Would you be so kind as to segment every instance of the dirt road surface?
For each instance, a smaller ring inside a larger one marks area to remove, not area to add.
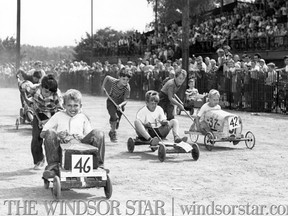
[[[113,194],[110,200],[105,199],[103,188],[82,189],[62,191],[62,210],[58,200],[55,212],[49,212],[49,205],[53,200],[51,191],[43,188],[42,170],[38,171],[33,170],[32,156],[30,152],[31,130],[31,125],[21,125],[17,131],[14,123],[19,115],[20,102],[18,89],[10,89],[0,89],[0,97],[2,101],[0,105],[0,156],[1,160],[0,173],[0,215],[163,215],[174,216],[187,215],[241,215],[258,215],[281,214],[288,215],[288,161],[287,157],[288,147],[288,116],[264,113],[257,115],[245,112],[232,112],[239,114],[243,121],[243,133],[249,130],[253,132],[256,138],[256,147],[252,150],[247,149],[243,141],[234,147],[232,143],[217,143],[211,152],[206,150],[203,144],[203,136],[199,139],[200,155],[199,161],[194,161],[190,154],[169,154],[163,164],[158,160],[157,151],[153,152],[146,146],[136,146],[134,153],[128,153],[126,145],[128,137],[135,137],[135,132],[126,120],[122,118],[118,135],[119,143],[111,143],[108,137],[109,128],[108,115],[105,102],[106,98],[84,95],[83,102],[83,110],[90,117],[93,127],[104,131],[106,136],[106,158],[105,166],[110,169],[110,174],[113,184]],[[127,104],[125,113],[132,122],[137,111],[145,102],[131,101]],[[185,131],[189,129],[191,121],[184,113],[176,118],[180,121],[180,131],[183,136]],[[172,139],[171,134],[167,138]],[[22,207],[26,204],[26,208]],[[70,204],[70,208],[66,207]]]

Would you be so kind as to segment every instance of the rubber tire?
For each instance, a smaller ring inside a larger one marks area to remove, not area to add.
[[[33,113],[31,111],[27,111],[26,116],[27,117],[26,120],[30,123],[34,122],[33,121],[33,117],[34,119]]]
[[[61,196],[61,184],[59,176],[56,175],[53,180],[53,184],[52,193],[54,199],[59,199]]]
[[[249,149],[253,149],[255,145],[256,140],[254,135],[251,131],[247,131],[246,135],[245,133],[245,138],[250,138],[253,140],[249,141],[245,140],[246,147]],[[252,142],[252,145],[249,144]]]
[[[165,145],[161,144],[159,144],[158,151],[158,158],[160,162],[164,162],[166,158],[166,150]]]
[[[215,143],[214,141],[211,141],[211,139],[215,139],[215,137],[213,133],[209,132],[204,136],[204,143],[207,150],[212,151],[213,147]]]
[[[25,123],[25,119],[24,108],[20,108],[20,112],[19,110],[20,114],[20,124],[24,124]]]
[[[133,152],[135,148],[135,140],[134,139],[130,137],[127,142],[127,148],[129,153],[133,153]]]
[[[196,161],[199,159],[200,153],[199,146],[195,143],[193,143],[192,146],[193,150],[192,148],[191,153],[192,158]]]
[[[104,190],[105,196],[107,199],[110,199],[112,195],[113,189],[111,180],[108,174],[107,175],[106,186],[104,186]]]
[[[16,120],[15,127],[16,125],[16,130],[18,130],[19,129],[20,121],[18,117]]]

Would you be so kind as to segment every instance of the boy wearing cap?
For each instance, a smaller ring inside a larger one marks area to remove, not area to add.
[[[33,88],[29,89],[29,93],[32,97],[33,104],[35,112],[39,118],[39,120],[34,116],[32,123],[32,133],[31,150],[33,158],[34,164],[34,169],[37,170],[44,166],[45,160],[42,147],[43,140],[40,136],[42,129],[42,121],[45,121],[52,117],[58,110],[62,109],[61,102],[61,95],[57,82],[52,74],[42,77],[41,84]]]
[[[114,78],[110,76],[105,77],[102,85],[102,89],[107,92],[107,93],[110,97],[117,105],[117,108],[114,104],[108,97],[107,100],[107,109],[110,116],[109,122],[111,128],[109,132],[109,135],[111,142],[117,142],[117,135],[116,130],[118,129],[120,120],[122,115],[123,110],[124,112],[124,107],[127,102],[126,101],[130,96],[130,87],[129,82],[132,75],[131,71],[124,68],[123,67],[120,71],[119,75],[119,79]],[[106,90],[106,85],[111,86],[109,90],[107,88]],[[121,108],[122,112],[120,110]]]

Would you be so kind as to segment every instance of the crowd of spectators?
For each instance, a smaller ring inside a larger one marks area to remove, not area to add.
[[[288,108],[288,58],[285,58],[285,68],[276,72],[276,65],[272,62],[267,63],[257,52],[252,56],[245,54],[240,57],[237,53],[232,54],[229,46],[224,46],[216,51],[218,58],[213,59],[206,56],[196,55],[189,58],[188,79],[194,79],[199,93],[203,94],[214,88],[219,90],[221,94],[221,106],[232,109],[236,109],[258,111],[266,111],[271,112],[278,108],[277,112],[281,111],[285,112]],[[123,67],[134,72],[130,81],[131,89],[131,99],[143,100],[146,91],[151,90],[159,91],[167,80],[173,77],[176,71],[182,68],[182,58],[172,60],[168,59],[163,61],[156,53],[146,52],[144,56],[134,61],[123,62],[119,59],[116,64],[110,64],[108,60],[104,62],[96,61],[90,66],[85,62],[80,61],[68,62],[63,61],[55,64],[41,63],[41,68],[47,73],[54,73],[59,82],[60,88],[65,89],[72,88],[76,88],[86,93],[101,95],[101,84],[106,75],[117,77],[118,73]],[[9,63],[0,67],[0,79],[1,87],[8,86],[12,83],[16,83],[15,73],[16,75],[15,67]],[[30,61],[32,62],[23,62],[20,68],[29,74],[39,62]]]
[[[204,19],[199,19],[196,23],[194,22],[189,31],[189,42],[191,47],[191,51],[195,50],[200,53],[215,51],[225,44],[229,45],[233,48],[240,49],[252,49],[250,48],[260,49],[275,48],[288,47],[287,15],[288,7],[288,2],[284,0],[270,0],[264,1],[260,0],[256,0],[255,3],[237,3],[233,10],[229,12],[225,12],[217,15],[204,16]],[[101,45],[101,49],[96,49],[96,55],[116,55],[143,54],[148,48],[151,52],[164,53],[163,58],[169,59],[168,51],[172,49],[175,60],[181,54],[182,26],[175,22],[169,26],[159,23],[157,31],[141,34],[137,31],[131,36],[123,37],[118,41],[107,41],[107,37],[104,41],[98,41]]]

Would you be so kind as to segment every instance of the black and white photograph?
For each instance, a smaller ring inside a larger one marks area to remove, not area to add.
[[[284,0],[47,0],[0,0],[0,7],[0,119],[0,216],[17,215],[55,216],[106,215],[135,216],[250,215],[288,215],[288,131],[288,1]]]

